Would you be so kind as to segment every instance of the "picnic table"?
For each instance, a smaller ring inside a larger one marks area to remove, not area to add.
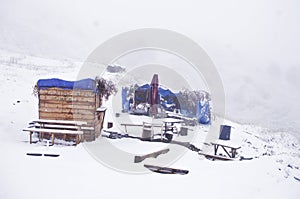
[[[127,127],[129,126],[140,127],[144,127],[146,122],[143,122],[143,124],[135,124],[127,123],[123,123],[120,125],[125,127],[125,131],[127,134]],[[161,124],[158,124],[146,123],[152,127],[161,127]]]
[[[65,140],[66,139],[66,135],[75,135],[76,137],[76,144],[80,144],[79,143],[83,134],[83,130],[93,130],[92,127],[87,127],[87,122],[82,121],[52,120],[41,119],[37,119],[29,123],[29,127],[23,129],[23,131],[29,132],[30,134],[30,145],[32,142],[32,134],[35,132],[39,133],[39,140],[42,140],[43,138],[44,133],[47,133],[51,135],[52,146],[54,142],[55,135],[63,135]]]
[[[241,148],[240,146],[237,146],[232,143],[230,144],[231,146],[228,145],[228,143],[224,143],[219,140],[218,142],[211,142],[211,143],[214,147],[214,155],[217,155],[219,147],[220,148],[222,148],[226,154],[227,154],[229,158],[235,158],[237,153],[237,150]],[[231,151],[228,151],[229,150]]]
[[[183,121],[183,120],[171,118],[166,118],[163,122],[163,130],[164,134],[168,132],[168,131],[172,133],[172,134],[174,133],[178,133],[180,130],[181,124]]]

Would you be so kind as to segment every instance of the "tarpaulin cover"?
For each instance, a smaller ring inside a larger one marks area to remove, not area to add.
[[[202,104],[199,100],[197,110],[197,114],[198,122],[201,124],[210,124],[211,120],[210,122],[210,106],[208,101],[206,101],[202,106]]]
[[[126,87],[124,88],[122,88],[122,109],[125,113],[126,112],[129,110],[129,101],[127,99],[128,88]]]
[[[150,85],[149,84],[145,84],[136,89],[138,90],[142,90],[147,89],[145,90],[150,89]]]
[[[96,87],[96,83],[95,80],[89,78],[76,81],[68,81],[60,79],[54,78],[50,79],[42,79],[38,80],[37,84],[39,89],[46,89],[55,87],[67,90],[77,89],[84,90],[92,90],[95,92],[97,91]]]
[[[165,99],[166,99],[168,104],[175,103],[174,99],[176,98],[176,94],[174,94],[171,90],[167,89],[164,89],[160,87],[159,88],[158,92],[161,97]]]

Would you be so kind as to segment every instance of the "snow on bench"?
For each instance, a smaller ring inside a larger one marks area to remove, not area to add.
[[[49,129],[62,129],[79,130],[86,130],[93,131],[94,129],[94,127],[86,126],[64,125],[47,124],[44,124],[43,123],[42,128]],[[36,123],[32,125],[30,126],[32,127],[41,128],[41,125],[37,123]]]
[[[52,129],[36,128],[24,128],[23,131],[36,132],[48,133],[61,134],[75,134],[82,135],[83,133],[83,131],[66,130],[64,129]]]
[[[217,155],[208,154],[200,152],[197,154],[205,156],[207,158],[209,158],[213,160],[217,159],[218,160],[227,160],[225,161],[231,160],[232,161],[236,159],[228,157]]]
[[[41,138],[43,137],[42,134],[45,133],[50,133],[51,135],[52,140],[52,144],[54,144],[54,135],[57,134],[67,135],[66,134],[72,135],[76,135],[76,144],[79,144],[80,140],[80,135],[83,135],[83,131],[68,130],[62,129],[53,129],[35,128],[24,128],[23,131],[27,131],[30,132],[30,145],[32,142],[32,133],[35,132],[39,132],[41,134]]]
[[[61,120],[54,120],[40,119],[36,119],[38,120],[33,120],[32,123],[50,124],[55,124],[70,125],[79,125],[77,126],[87,125],[87,122],[83,121],[77,121]]]
[[[78,121],[74,121],[54,120],[50,120],[41,119],[37,120],[33,120],[33,121],[29,123],[29,127],[23,129],[23,131],[31,132],[30,133],[30,145],[32,142],[32,136],[33,132],[38,132],[39,134],[39,138],[42,139],[44,133],[48,133],[51,134],[52,142],[52,146],[54,143],[54,137],[59,134],[64,135],[64,139],[66,139],[66,135],[75,135],[76,137],[76,143],[77,145],[80,141],[83,134],[83,130],[94,130],[94,128],[92,127],[82,126],[87,124],[87,122]]]

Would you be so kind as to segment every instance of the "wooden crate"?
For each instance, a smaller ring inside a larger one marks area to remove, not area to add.
[[[92,90],[66,90],[59,88],[48,88],[46,89],[40,89],[38,93],[39,101],[39,118],[42,119],[67,120],[71,120],[86,121],[88,127],[93,127],[94,130],[84,130],[84,136],[83,134],[84,141],[92,141],[96,139],[100,134],[103,124],[105,114],[105,110],[103,111],[96,111],[101,106],[101,102],[100,97],[97,93]]]

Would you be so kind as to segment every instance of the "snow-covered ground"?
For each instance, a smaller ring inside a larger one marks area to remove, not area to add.
[[[26,127],[29,121],[38,117],[38,99],[32,95],[33,87],[39,78],[62,78],[68,80],[75,80],[81,64],[67,60],[53,60],[26,55],[22,55],[10,52],[0,51],[0,85],[1,101],[0,114],[0,198],[138,198],[238,198],[300,198],[300,182],[295,178],[300,178],[300,144],[298,139],[288,132],[275,132],[257,126],[238,124],[225,119],[225,123],[232,126],[231,140],[242,147],[239,151],[239,156],[252,157],[252,160],[226,162],[222,161],[212,161],[204,158],[191,150],[186,150],[181,158],[169,166],[189,170],[189,175],[169,175],[148,172],[144,174],[132,174],[111,169],[103,165],[90,155],[83,143],[77,146],[59,145],[47,147],[45,142],[34,144],[29,144],[29,133],[22,132],[22,128]],[[133,166],[139,167],[145,163],[154,164],[158,162],[168,154],[162,155],[155,159],[151,158],[137,164],[133,163],[134,154],[142,154],[160,148],[166,147],[168,144],[143,142],[135,139],[124,138],[115,140],[109,140],[113,145],[127,152],[131,152],[132,162],[127,162]],[[199,126],[188,132],[194,135],[193,144],[201,149],[209,127]],[[58,158],[26,156],[27,152],[54,153],[60,154]],[[107,138],[102,137],[90,144],[96,144]],[[141,117],[137,116],[131,119],[142,122]],[[113,119],[109,113],[105,122]]]

